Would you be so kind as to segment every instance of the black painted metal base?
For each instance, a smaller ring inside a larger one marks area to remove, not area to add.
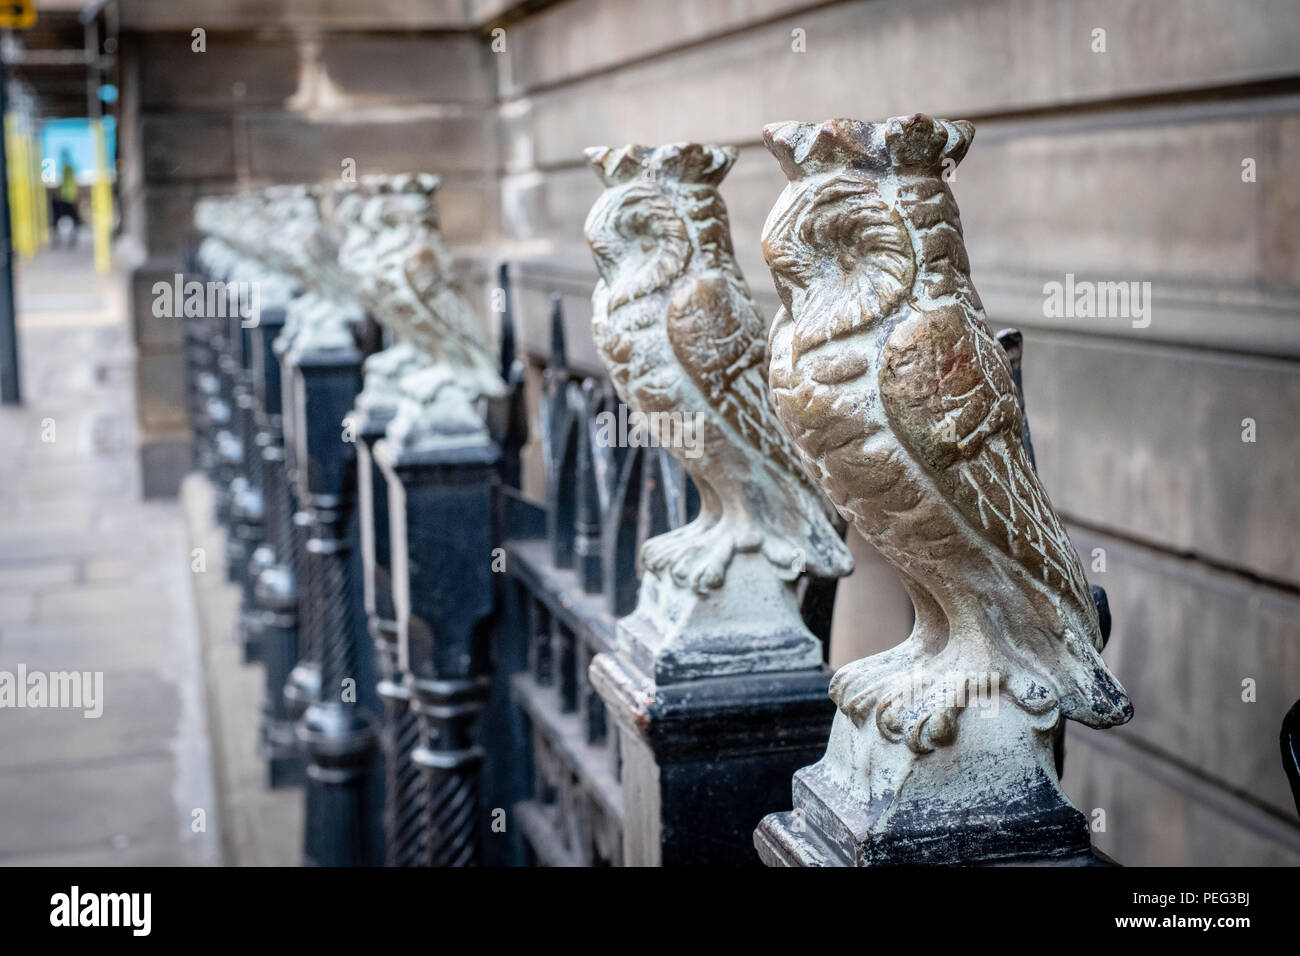
[[[766,865],[784,867],[842,866],[856,865],[807,823],[807,818],[793,811],[787,811],[766,816],[752,836],[759,856]],[[1020,866],[1119,866],[1114,860],[1090,845],[1080,852],[1063,856],[1045,855],[1024,855],[995,861],[975,862],[965,865]],[[891,865],[886,862],[873,865]],[[896,865],[905,865],[900,860]]]
[[[372,798],[369,776],[377,748],[376,727],[368,714],[356,705],[329,702],[314,704],[308,708],[296,729],[298,741],[307,757],[306,786],[306,829],[304,843],[304,866],[360,866],[377,865],[382,862],[382,847],[376,846],[368,822],[372,816],[366,802]]]
[[[492,568],[494,487],[499,449],[491,444],[433,446],[421,449],[398,449],[382,439],[374,447],[374,455],[387,483],[393,550],[393,590],[398,622],[404,685],[409,692],[409,707],[417,720],[419,741],[408,758],[424,783],[421,803],[403,812],[420,812],[428,827],[421,849],[426,866],[480,865],[487,818],[480,795],[484,753],[479,743],[478,722],[489,696],[488,645],[482,624],[493,611],[494,585]]]
[[[261,741],[260,755],[266,763],[267,771],[267,786],[272,789],[299,786],[305,782],[306,777],[304,757],[298,746],[293,725],[267,728]]]
[[[238,625],[238,632],[242,662],[248,664],[256,663],[262,660],[264,639],[263,628],[263,622],[264,612],[259,608],[249,608],[240,610]]]
[[[298,656],[298,620],[292,575],[282,566],[271,566],[261,572],[256,593],[257,602],[263,607],[260,624],[260,660],[264,669],[264,691],[260,732],[260,753],[267,762],[268,784],[271,788],[299,785],[304,779],[305,763],[295,735],[294,720],[288,709],[284,694],[286,682]]]
[[[822,755],[835,708],[826,694],[830,673],[824,668],[802,671],[738,675],[656,686],[645,673],[616,654],[600,654],[590,668],[590,678],[619,727],[622,758],[622,785],[628,817],[624,822],[624,864],[653,866],[760,865],[752,843],[753,829],[765,813],[790,801],[789,780],[794,771]]]
[[[1018,865],[1093,865],[1094,855],[1086,816],[1066,800],[1055,779],[1014,776],[999,786],[967,789],[961,802],[948,805],[937,799],[911,799],[896,807],[891,799],[868,804],[860,794],[848,792],[820,763],[800,769],[793,777],[793,812],[768,814],[754,832],[754,844],[766,864],[776,866]]]

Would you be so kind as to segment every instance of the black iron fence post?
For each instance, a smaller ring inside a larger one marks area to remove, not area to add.
[[[358,645],[353,584],[349,576],[351,543],[349,535],[356,488],[354,443],[346,438],[347,419],[360,385],[361,354],[350,344],[315,345],[314,336],[304,343],[299,336],[288,359],[295,370],[293,405],[296,413],[295,455],[299,495],[309,530],[304,567],[309,584],[310,626],[318,629],[319,681],[316,696],[297,723],[297,736],[307,758],[307,783],[304,861],[309,866],[369,865],[379,862],[368,802],[372,799],[370,776],[376,749],[376,727],[360,696],[369,692],[368,671]]]
[[[210,469],[211,456],[206,415],[206,399],[201,386],[202,377],[209,372],[212,356],[203,332],[204,319],[200,316],[182,316],[182,350],[185,374],[188,420],[191,432],[191,468],[206,472]],[[187,249],[183,264],[183,281],[207,281],[201,251],[203,244],[191,244]],[[208,238],[208,251],[217,252],[218,240]]]
[[[363,564],[365,607],[369,635],[374,644],[378,674],[377,691],[384,707],[379,741],[385,762],[384,810],[385,864],[391,866],[420,866],[425,862],[427,838],[425,787],[421,769],[411,758],[419,743],[419,722],[410,704],[411,696],[399,659],[397,611],[394,603],[392,547],[388,482],[372,451],[396,411],[395,401],[361,401],[352,415],[358,432],[357,455],[359,521]],[[367,367],[366,391],[374,395],[378,376]]]
[[[210,346],[215,357],[215,374],[218,385],[219,406],[213,406],[216,431],[214,438],[216,455],[215,465],[216,473],[214,505],[217,523],[227,531],[227,549],[224,566],[227,580],[236,581],[240,546],[233,533],[234,517],[234,497],[239,488],[236,482],[244,468],[244,453],[236,396],[240,360],[238,339],[231,335],[231,323],[220,316],[212,314],[207,316]],[[237,274],[221,276],[221,281],[238,281]]]
[[[294,329],[287,325],[272,345],[280,365],[284,467],[290,493],[292,512],[289,519],[292,530],[292,545],[289,549],[295,560],[292,565],[296,585],[297,627],[297,650],[295,659],[282,688],[285,709],[295,725],[319,693],[319,585],[308,564],[307,546],[311,516],[301,495],[305,479],[306,460],[301,437],[307,429],[296,395],[303,389],[292,350]]]
[[[232,392],[234,427],[242,453],[240,463],[241,472],[231,481],[231,524],[227,544],[228,576],[240,586],[241,596],[238,631],[244,663],[259,659],[262,639],[261,613],[256,606],[255,589],[260,568],[254,567],[254,558],[263,536],[264,501],[257,435],[255,404],[252,322],[261,319],[243,316],[237,312],[227,317],[228,339],[237,356],[233,372]]]
[[[406,450],[380,439],[373,453],[387,480],[392,543],[393,587],[399,634],[400,661],[419,728],[419,743],[411,758],[423,773],[428,830],[423,862],[433,867],[480,864],[487,821],[481,799],[481,776],[484,754],[476,730],[490,687],[487,622],[494,606],[492,567],[494,496],[500,450],[492,443]]]
[[[293,717],[284,697],[284,687],[298,656],[298,570],[300,562],[293,518],[295,511],[294,495],[287,470],[282,423],[281,368],[273,346],[285,323],[285,309],[263,309],[259,323],[252,331],[252,351],[257,431],[256,441],[262,476],[265,540],[254,559],[259,566],[253,595],[261,617],[261,659],[264,669],[264,690],[259,738],[262,756],[267,762],[268,785],[275,787],[303,782],[303,759],[296,742]]]

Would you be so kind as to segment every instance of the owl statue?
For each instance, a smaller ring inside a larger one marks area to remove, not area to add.
[[[586,154],[605,188],[588,215],[585,231],[600,277],[593,295],[593,337],[621,402],[648,420],[658,442],[680,460],[700,492],[701,509],[695,521],[645,542],[639,609],[646,614],[660,612],[659,627],[689,631],[701,597],[719,614],[702,628],[716,636],[728,632],[756,638],[783,630],[804,657],[820,653],[793,611],[791,584],[802,572],[821,577],[845,576],[852,568],[852,560],[835,526],[833,510],[805,473],[777,417],[766,382],[766,327],[735,260],[726,209],[717,187],[736,159],[735,150],[706,145],[676,144],[658,147],[592,148]],[[714,665],[724,668],[728,653],[719,647]],[[775,669],[781,655],[763,661]]]
[[[333,237],[338,247],[338,264],[353,294],[386,333],[386,347],[368,356],[363,364],[364,386],[357,399],[357,408],[370,425],[386,426],[396,414],[401,398],[401,381],[408,375],[429,367],[431,359],[412,342],[400,315],[393,315],[391,295],[380,295],[381,269],[376,265],[377,255],[383,247],[386,237],[375,233],[370,224],[362,221],[363,214],[376,197],[391,191],[395,176],[366,176],[362,181],[338,186],[333,193],[330,220]]]
[[[352,197],[339,198],[342,242],[337,258],[369,311],[403,348],[392,359],[394,363],[419,365],[401,378],[402,403],[387,437],[405,448],[420,444],[470,444],[487,440],[486,427],[476,405],[483,399],[500,399],[507,392],[488,347],[479,318],[461,290],[439,230],[435,194],[439,182],[436,176],[422,174],[366,179]],[[411,357],[411,347],[422,353],[422,360]]]
[[[301,283],[303,293],[289,303],[277,347],[285,355],[291,350],[350,349],[354,347],[353,327],[364,320],[364,311],[350,294],[337,263],[337,248],[332,240],[324,208],[325,190],[317,185],[296,184],[267,187],[260,193],[261,205],[255,204],[241,226],[250,247],[261,238],[264,259]]]
[[[1016,798],[1013,778],[1040,781],[1049,804],[1061,805],[1050,754],[1050,735],[1065,717],[1099,729],[1126,722],[1133,712],[1128,695],[1103,661],[1098,616],[1081,563],[1022,445],[1022,417],[1008,359],[990,331],[970,270],[949,176],[971,145],[973,126],[917,115],[873,123],[837,119],[820,124],[778,123],[764,129],[764,140],[790,181],[765,222],[762,246],[782,305],[771,329],[769,378],[778,414],[806,468],[838,508],[899,572],[916,609],[914,630],[897,648],[844,666],[830,685],[839,712],[823,770],[878,809],[898,801],[907,788],[939,800],[994,807]],[[984,780],[980,799],[954,796],[953,786]],[[947,747],[942,758],[917,760]]]

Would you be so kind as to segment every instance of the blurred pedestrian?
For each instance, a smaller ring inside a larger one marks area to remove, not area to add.
[[[60,235],[60,224],[65,217],[72,223],[68,244],[70,248],[75,247],[77,235],[81,224],[78,208],[79,190],[76,172],[69,151],[65,149],[61,151],[61,175],[59,185],[52,199],[53,237]]]

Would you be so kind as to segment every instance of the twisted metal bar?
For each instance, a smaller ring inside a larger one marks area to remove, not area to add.
[[[420,740],[419,720],[409,704],[409,691],[389,679],[380,683],[379,691],[385,702],[384,748],[387,768],[385,819],[387,838],[386,865],[408,867],[424,865],[427,853],[428,812],[425,797],[425,783],[421,769],[411,758]]]

